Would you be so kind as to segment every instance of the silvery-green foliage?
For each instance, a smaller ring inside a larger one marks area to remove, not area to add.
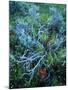
[[[39,12],[38,14],[39,8],[39,7],[35,5],[31,5],[31,8],[29,10],[29,14],[32,18],[36,19],[39,18]]]
[[[41,25],[38,31],[38,39],[39,41],[42,36],[42,34],[46,32],[46,26],[45,25]]]
[[[35,46],[36,47],[37,43],[36,45],[37,42],[34,38],[32,41],[32,37],[28,34],[30,33],[28,33],[31,28],[29,24],[26,22],[20,20],[22,19],[18,19],[16,25],[16,32],[19,37],[20,40],[23,45],[24,45],[28,48],[31,46]]]
[[[65,37],[63,33],[65,32],[65,24],[61,11],[60,13],[60,9],[59,11],[58,9],[54,7],[51,7],[49,8],[51,16],[50,17],[48,20],[48,33],[52,32],[51,33],[51,35],[54,31],[56,35],[56,39],[54,43],[49,45],[49,49],[50,48],[56,51],[58,49],[59,49],[63,42],[64,44],[65,40]]]
[[[28,10],[29,6],[25,3],[20,3],[19,1],[17,2],[11,2],[10,0],[10,14],[12,15],[17,13],[21,13],[20,12],[24,15],[27,15],[28,14]]]
[[[60,28],[63,24],[64,23],[62,14],[61,13],[61,12],[54,7],[50,7],[49,10],[50,8],[50,12],[51,16],[48,20],[48,24],[49,28],[54,28],[57,29],[55,28],[59,29],[60,29]]]
[[[16,32],[21,33],[22,33],[22,30],[26,32],[28,30],[29,30],[30,27],[28,23],[23,21],[21,21],[23,20],[18,18],[16,21]]]

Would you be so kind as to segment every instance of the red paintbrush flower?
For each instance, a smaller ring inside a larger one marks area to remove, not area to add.
[[[47,76],[47,69],[45,68],[41,68],[40,70],[39,68],[38,74],[41,79],[42,79]]]

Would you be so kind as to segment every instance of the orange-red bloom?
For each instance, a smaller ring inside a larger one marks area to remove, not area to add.
[[[41,69],[43,68],[39,69],[38,76],[39,74],[40,78],[43,78],[47,76],[47,72],[46,68]]]

